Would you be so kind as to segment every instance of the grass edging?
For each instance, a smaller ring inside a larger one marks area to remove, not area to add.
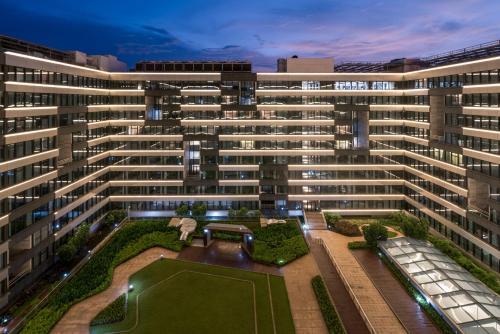
[[[89,326],[96,326],[114,323],[124,320],[126,315],[127,295],[125,292],[116,299],[110,304],[98,313],[91,322]]]
[[[329,333],[334,334],[346,334],[345,330],[335,308],[331,302],[328,292],[321,277],[319,275],[312,278],[311,283],[317,299],[321,312]]]
[[[382,255],[381,258],[393,275],[401,284],[405,289],[410,296],[414,299],[429,317],[433,323],[437,326],[442,333],[447,334],[454,334],[454,332],[449,325],[433,307],[433,306],[426,302],[425,298],[411,283],[392,262],[387,259],[386,256]]]
[[[127,224],[114,235],[112,239],[83,266],[81,270],[47,301],[46,305],[35,313],[21,330],[21,334],[44,334],[49,332],[65,314],[71,306],[83,300],[104,290],[110,285],[115,267],[144,251],[155,246],[159,246],[176,251],[180,251],[185,243],[179,240],[179,230],[167,226],[165,221],[153,221],[145,222],[141,221]]]

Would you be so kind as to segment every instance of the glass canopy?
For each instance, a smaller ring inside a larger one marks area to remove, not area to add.
[[[431,244],[424,241],[403,237],[388,240],[378,243],[381,249],[419,289],[433,306],[462,332],[468,334],[487,334],[500,333],[500,297],[476,278],[450,258],[442,253]]]

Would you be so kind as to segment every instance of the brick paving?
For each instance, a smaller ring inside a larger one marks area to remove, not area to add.
[[[375,286],[383,295],[385,299],[395,313],[408,331],[413,334],[439,334],[440,330],[437,329],[432,321],[428,317],[424,311],[418,304],[407,292],[396,279],[391,272],[378,256],[371,250],[354,250],[352,253],[365,270]]]
[[[327,334],[328,332],[325,324],[311,284],[311,279],[320,273],[315,261],[311,254],[308,254],[282,268],[289,299],[293,319],[295,324],[296,334]]]

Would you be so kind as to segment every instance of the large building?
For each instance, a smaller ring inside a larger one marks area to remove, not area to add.
[[[166,216],[182,203],[205,202],[210,210],[222,211],[244,207],[271,213],[296,214],[306,210],[323,210],[356,215],[386,214],[402,209],[429,221],[433,230],[452,240],[487,266],[498,272],[500,255],[500,171],[499,167],[500,57],[498,52],[476,52],[476,56],[451,54],[422,61],[404,59],[386,64],[350,63],[333,67],[333,60],[280,60],[282,73],[253,73],[248,62],[145,62],[137,64],[136,72],[111,72],[97,68],[98,62],[87,62],[87,66],[76,65],[71,54],[4,38],[0,55],[0,294],[1,306],[29,284],[52,263],[55,250],[76,227],[85,222],[98,222],[110,208],[125,208],[133,215]],[[321,72],[307,71],[308,65]]]

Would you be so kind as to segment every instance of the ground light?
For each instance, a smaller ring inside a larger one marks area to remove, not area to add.
[[[134,285],[132,284],[131,283],[128,287],[128,291],[130,292],[134,290]]]
[[[66,272],[64,272],[63,275],[63,279],[67,278],[69,274]]]

